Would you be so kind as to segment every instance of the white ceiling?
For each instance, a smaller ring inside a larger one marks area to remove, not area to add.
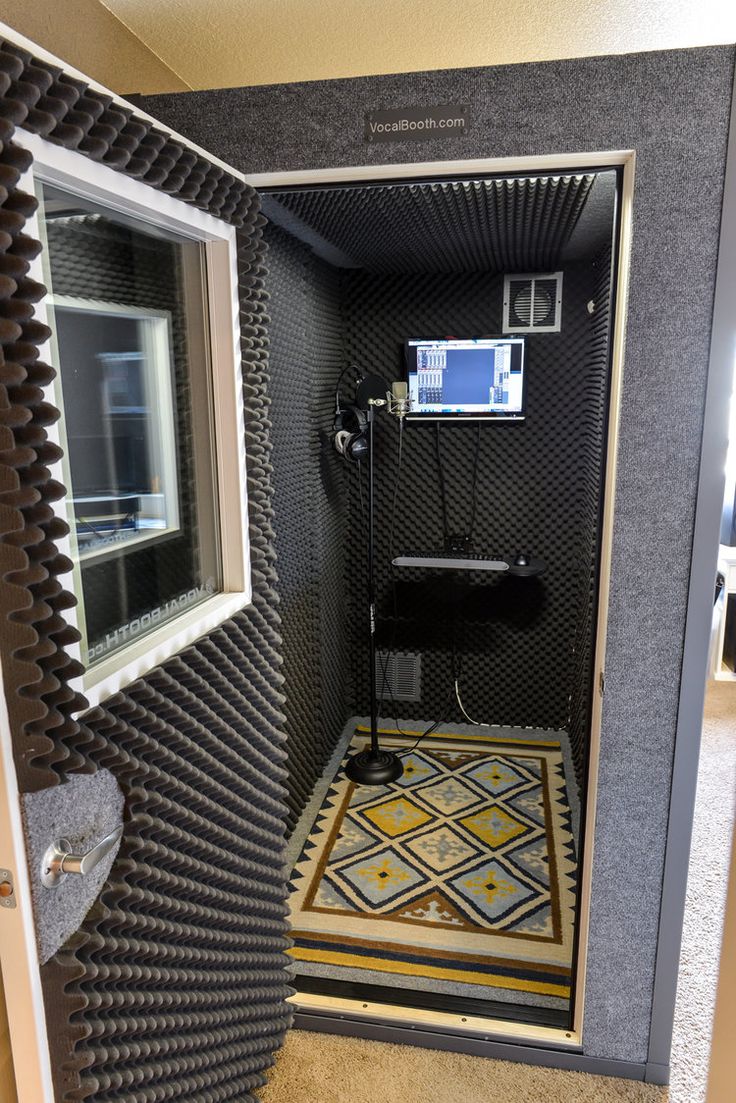
[[[731,0],[530,0],[188,0],[101,0],[186,86],[200,88],[263,84],[371,74],[473,66],[733,42],[736,38],[736,4]],[[131,90],[136,90],[135,74],[131,74]]]

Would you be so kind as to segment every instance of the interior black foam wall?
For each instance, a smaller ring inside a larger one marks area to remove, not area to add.
[[[391,518],[397,469],[397,423],[380,410],[376,416],[376,578],[382,642],[422,654],[422,694],[419,703],[400,703],[396,710],[410,718],[462,720],[453,695],[452,658],[453,621],[463,702],[471,717],[487,723],[567,730],[575,678],[589,674],[576,670],[575,651],[581,595],[590,624],[590,579],[597,538],[597,512],[586,507],[598,501],[602,428],[598,398],[606,392],[607,363],[592,357],[594,331],[587,305],[598,277],[589,264],[579,264],[565,269],[561,333],[529,335],[526,340],[527,417],[520,423],[481,422],[474,548],[504,558],[522,551],[544,560],[548,568],[542,578],[526,579],[473,574],[453,577],[394,569],[399,620],[393,629]],[[499,333],[503,278],[479,275],[388,277],[348,272],[343,276],[347,356],[365,370],[375,370],[387,380],[400,377],[404,339],[412,336]],[[404,432],[402,473],[396,503],[392,554],[444,546],[435,424],[407,423]],[[472,514],[472,487],[478,427],[443,423],[439,433],[450,532],[467,532]],[[355,537],[350,541],[346,590],[355,626],[364,620],[365,540]],[[360,712],[368,711],[367,661],[360,630],[353,638],[355,705]],[[353,532],[364,532],[356,494],[351,495]]]
[[[572,648],[573,668],[570,697],[568,730],[579,783],[583,784],[587,760],[586,752],[590,729],[591,694],[600,692],[601,687],[592,685],[594,648],[596,643],[596,612],[598,597],[598,571],[597,567],[602,499],[596,488],[601,487],[605,472],[610,384],[609,370],[612,339],[613,304],[612,293],[612,250],[607,246],[593,262],[594,284],[590,300],[594,306],[591,321],[590,369],[584,414],[587,428],[581,436],[586,458],[579,472],[578,512],[581,527],[594,535],[590,547],[590,570],[581,569],[578,578],[578,594],[573,598],[577,612],[575,634]]]
[[[271,378],[274,502],[282,627],[286,728],[288,735],[289,826],[294,825],[330,756],[345,722],[348,694],[348,626],[344,588],[345,485],[339,458],[328,446],[327,433],[334,417],[334,392],[343,361],[338,274],[303,245],[271,225],[264,234],[269,245],[268,263],[270,367]]]
[[[56,1097],[62,1103],[92,1098],[98,1103],[184,1099],[197,1103],[252,1100],[289,1023],[285,984],[286,914],[283,868],[285,747],[278,603],[273,541],[263,224],[254,190],[148,121],[73,77],[9,44],[0,42],[0,347],[0,652],[19,786],[26,793],[61,783],[72,772],[110,768],[126,793],[125,834],[109,880],[77,934],[41,969]],[[59,416],[43,392],[55,373],[38,356],[50,332],[32,316],[46,289],[28,278],[29,263],[42,247],[24,230],[38,203],[17,186],[32,157],[11,140],[17,124],[186,201],[239,227],[238,261],[253,604],[193,646],[77,720],[85,703],[69,685],[81,670],[65,650],[79,638],[63,619],[74,599],[61,582],[70,565],[54,544],[68,531],[51,506],[66,493],[51,471],[61,455],[45,431]]]

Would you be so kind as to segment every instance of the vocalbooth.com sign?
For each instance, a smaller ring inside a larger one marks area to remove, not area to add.
[[[366,115],[364,137],[367,142],[387,142],[391,141],[436,139],[448,136],[458,136],[467,133],[469,121],[469,105],[442,105],[431,107],[414,107],[374,111]]]

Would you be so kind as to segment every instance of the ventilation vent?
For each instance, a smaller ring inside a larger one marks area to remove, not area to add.
[[[380,699],[388,699],[419,702],[421,698],[421,657],[418,653],[377,651],[376,696]]]
[[[562,271],[541,275],[524,275],[504,276],[503,333],[532,332],[559,332],[561,320],[562,290]]]

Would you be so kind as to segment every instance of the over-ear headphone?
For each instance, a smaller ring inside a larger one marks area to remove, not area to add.
[[[386,385],[379,377],[370,375],[359,378],[355,402],[342,407],[340,400],[340,384],[344,375],[349,369],[360,370],[351,364],[343,369],[338,378],[335,394],[335,414],[333,424],[333,444],[338,453],[348,460],[359,462],[368,455],[368,441],[367,437],[368,421],[367,411],[369,398],[384,397],[386,390]]]

